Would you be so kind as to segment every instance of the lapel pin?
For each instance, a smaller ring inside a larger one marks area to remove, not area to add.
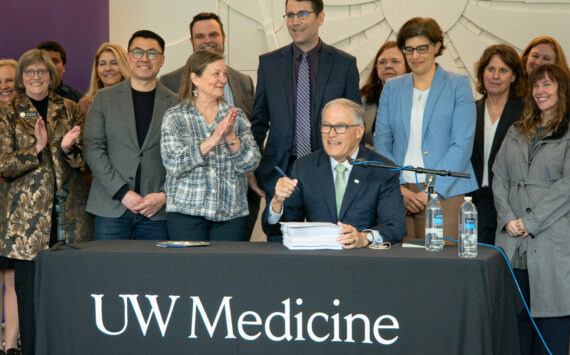
[[[354,183],[359,184],[360,181],[358,179],[354,179]]]
[[[25,118],[26,114],[25,112],[21,112],[20,115],[21,118]]]

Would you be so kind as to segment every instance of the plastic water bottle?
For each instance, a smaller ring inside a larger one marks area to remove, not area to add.
[[[472,197],[466,196],[463,203],[460,208],[459,213],[459,238],[458,253],[460,257],[477,257],[477,246],[478,224],[478,214],[475,206],[472,202]]]
[[[425,246],[427,251],[441,251],[443,248],[443,210],[439,201],[437,194],[431,194],[425,210]]]

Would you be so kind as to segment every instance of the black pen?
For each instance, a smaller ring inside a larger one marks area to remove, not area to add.
[[[277,171],[280,176],[284,177],[289,178],[283,171],[282,169],[281,169],[276,165],[275,164],[274,169]],[[295,185],[295,189],[300,192],[299,188]]]

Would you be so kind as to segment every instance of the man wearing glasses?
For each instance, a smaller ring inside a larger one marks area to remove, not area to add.
[[[364,109],[359,105],[349,100],[341,98],[331,101],[325,105],[320,130],[323,148],[296,161],[293,165],[289,177],[282,177],[277,180],[274,197],[268,207],[267,222],[276,227],[279,220],[288,221],[330,222],[337,223],[343,227],[338,240],[346,249],[359,248],[371,245],[378,245],[385,242],[394,243],[400,242],[406,234],[405,211],[399,185],[399,173],[384,169],[350,164],[347,159],[379,162],[385,164],[394,164],[386,158],[360,145],[365,130],[364,123]]]
[[[269,53],[260,56],[252,122],[252,132],[261,149],[267,136],[263,157],[255,173],[257,180],[266,194],[267,203],[273,198],[275,184],[279,176],[274,167],[277,166],[287,172],[295,160],[323,147],[319,130],[320,118],[319,114],[326,103],[336,98],[346,98],[361,103],[358,85],[359,77],[355,57],[322,42],[317,31],[324,21],[323,0],[287,0],[284,18],[293,43]],[[279,241],[280,237],[270,236],[271,227],[264,223],[264,230],[268,236],[268,241]]]
[[[143,30],[134,33],[128,43],[128,60],[131,72],[131,78],[110,88],[99,90],[96,94],[87,116],[85,128],[85,158],[94,176],[87,204],[87,211],[95,215],[95,239],[167,239],[165,205],[166,199],[163,189],[165,174],[160,152],[160,134],[162,118],[166,110],[177,103],[176,95],[157,82],[157,75],[164,62],[164,40],[154,32]]]

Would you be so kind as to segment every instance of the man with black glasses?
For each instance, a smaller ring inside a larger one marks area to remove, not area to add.
[[[260,149],[267,138],[262,159],[255,173],[258,182],[265,192],[267,203],[273,198],[275,184],[279,176],[274,167],[276,166],[287,172],[296,159],[322,148],[318,127],[320,122],[320,112],[325,104],[334,98],[347,98],[360,104],[359,76],[354,57],[321,41],[318,32],[324,21],[323,0],[286,0],[285,5],[285,21],[293,43],[269,53],[260,56],[252,122],[252,132]],[[263,225],[269,241],[279,241],[280,237],[272,238],[268,224]]]
[[[157,75],[164,62],[164,40],[156,33],[146,30],[134,32],[128,44],[128,60],[131,71],[131,78],[114,86],[97,92],[87,116],[85,130],[85,159],[92,171],[94,177],[87,204],[87,211],[95,215],[95,239],[152,239],[167,240],[166,217],[164,207],[166,199],[163,189],[165,174],[160,152],[161,123],[165,111],[176,104],[178,100],[172,92],[157,82]]]
[[[399,173],[385,169],[350,164],[349,160],[373,161],[388,164],[394,164],[384,157],[360,145],[365,130],[364,123],[364,109],[359,105],[349,100],[341,98],[328,102],[323,109],[322,122],[319,129],[323,148],[297,160],[293,165],[289,177],[281,177],[276,183],[274,196],[270,203],[266,214],[268,224],[273,226],[273,232],[278,233],[278,221],[299,221],[339,223],[343,228],[337,240],[347,249],[381,244],[385,242],[394,243],[400,242],[406,234],[405,211],[399,185]]]

